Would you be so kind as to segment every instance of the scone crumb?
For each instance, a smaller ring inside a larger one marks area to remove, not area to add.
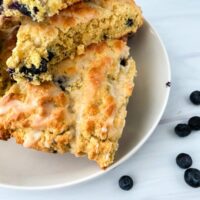
[[[85,49],[84,45],[79,45],[77,48],[77,55],[82,55],[84,53]]]

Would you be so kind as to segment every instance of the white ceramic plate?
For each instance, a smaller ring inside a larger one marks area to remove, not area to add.
[[[18,145],[16,145],[14,141],[4,142],[0,142],[0,185],[5,187],[27,189],[47,189],[68,186],[86,181],[105,173],[117,166],[134,154],[144,143],[152,133],[159,121],[165,108],[168,98],[170,89],[166,87],[166,83],[170,80],[170,67],[167,54],[163,45],[158,35],[153,29],[149,23],[145,21],[143,28],[128,42],[132,51],[132,55],[136,61],[138,70],[138,76],[136,80],[136,85],[133,96],[130,100],[128,108],[128,114],[126,127],[123,136],[120,141],[120,146],[116,156],[116,161],[110,168],[105,171],[100,170],[96,164],[84,158],[76,158],[70,154],[62,155],[47,154],[24,148]]]

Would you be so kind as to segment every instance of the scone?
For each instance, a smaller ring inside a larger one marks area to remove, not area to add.
[[[4,32],[8,32],[12,29],[15,28],[15,27],[20,25],[20,19],[17,17],[5,17],[4,15],[0,14],[0,29],[2,33],[2,31]]]
[[[15,47],[16,43],[16,35],[18,27],[18,23],[14,19],[2,17],[0,14],[0,96],[4,95],[5,93],[13,83],[13,82],[10,77],[8,71],[7,73],[7,69],[6,62],[7,58],[11,56],[12,50]]]
[[[11,137],[14,137],[18,143],[23,144],[24,147],[33,148],[42,151],[56,153],[63,153],[69,151],[77,156],[87,155],[88,158],[97,162],[101,168],[106,168],[113,162],[115,153],[118,148],[118,141],[122,134],[123,128],[125,124],[125,118],[127,113],[126,108],[128,101],[133,89],[133,79],[136,74],[135,64],[133,60],[129,55],[129,49],[124,41],[120,40],[109,41],[91,45],[86,50],[85,54],[78,56],[73,60],[68,59],[57,65],[53,66],[50,70],[53,75],[53,82],[46,82],[39,85],[34,85],[26,81],[14,84],[6,94],[0,101],[0,138],[6,140]]]
[[[93,0],[79,3],[66,9],[59,14],[49,19],[48,22],[38,24],[29,20],[24,22],[19,29],[17,36],[17,45],[7,63],[8,67],[12,69],[12,75],[17,82],[23,79],[27,79],[34,84],[40,84],[40,82],[51,80],[51,77],[48,69],[50,64],[54,64],[58,63],[65,58],[73,57],[77,54],[79,55],[84,53],[84,48],[93,43],[97,43],[104,40],[109,39],[121,38],[121,37],[130,33],[135,33],[142,24],[143,20],[140,8],[136,6],[133,0]]]
[[[40,22],[41,21],[45,20],[45,18],[50,17],[54,15],[59,13],[59,11],[71,5],[80,1],[81,0],[41,0],[2,0],[2,6],[3,12],[5,16],[19,16],[17,17],[23,16],[27,16],[32,18],[32,20]]]

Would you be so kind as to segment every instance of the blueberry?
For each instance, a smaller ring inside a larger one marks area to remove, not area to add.
[[[196,188],[200,187],[200,171],[198,169],[192,168],[190,168],[186,170],[184,176],[184,180],[185,178],[186,183],[192,187]]]
[[[62,91],[65,91],[66,83],[67,85],[67,77],[65,76],[59,76],[55,78],[54,79],[54,83],[55,81],[56,85],[60,87]]]
[[[40,65],[40,67],[39,68],[41,73],[47,72],[47,60],[43,58],[42,59]]]
[[[16,70],[12,68],[8,68],[7,71],[9,74],[11,78],[12,79],[13,79],[13,75],[15,71]]]
[[[17,2],[12,3],[9,7],[11,9],[15,9],[19,11],[23,14],[27,16],[31,17],[31,13],[24,4],[20,4]]]
[[[25,76],[26,74],[26,78],[31,78],[29,77],[35,75],[39,75],[39,74],[47,72],[47,60],[43,58],[42,58],[39,68],[36,68],[36,66],[32,64],[30,68],[26,67],[27,66],[22,66],[19,71],[20,73],[24,73]]]
[[[67,77],[65,76],[57,76],[59,77],[55,77],[54,81],[55,79],[55,83],[56,82],[59,84],[65,84],[67,80]]]
[[[122,60],[121,58],[120,65],[121,65],[125,67],[127,64],[127,59],[123,58]]]
[[[34,7],[33,10],[35,14],[37,14],[39,10],[37,7]]]
[[[48,51],[48,61],[51,61],[54,56],[54,54],[50,51]]]
[[[191,102],[196,105],[200,105],[200,91],[195,91],[191,93],[190,98]]]
[[[19,71],[21,73],[25,73],[23,74],[28,75],[29,73],[29,68],[25,67],[27,66],[22,66]]]
[[[53,152],[51,153],[57,154],[58,153],[57,150],[53,150]]]
[[[63,85],[59,85],[59,86],[62,91],[65,91],[65,87]]]
[[[105,40],[109,39],[108,35],[106,34],[104,34],[103,37],[104,41]]]
[[[196,116],[194,117],[192,117],[188,122],[189,125],[192,130],[196,130],[196,131],[200,130],[200,117]]]
[[[134,22],[133,24],[133,19],[129,18],[126,22],[126,25],[130,27],[133,26]]]
[[[193,161],[192,160],[191,156],[187,154],[183,153],[179,154],[176,158],[176,162],[179,167],[183,169],[187,169],[187,168],[191,167]]]
[[[175,133],[180,137],[184,137],[188,136],[191,132],[191,129],[189,125],[185,124],[178,124],[175,128]]]
[[[119,180],[119,185],[122,190],[126,190],[126,191],[130,190],[133,186],[134,183],[133,182],[132,178],[129,176],[122,176]]]
[[[40,70],[33,65],[29,68],[28,68],[25,66],[24,65],[21,69],[20,67],[20,73],[24,73],[25,75],[29,75],[40,74]]]
[[[12,68],[8,68],[7,71],[11,76],[15,71],[16,70]]]
[[[37,69],[35,65],[32,65],[30,69],[29,68],[29,73],[32,75],[40,74],[40,69],[38,67]]]
[[[30,82],[34,80],[32,79],[34,78],[26,76],[25,78]]]
[[[64,82],[60,79],[58,79],[57,82],[58,84],[62,84]]]
[[[3,0],[0,0],[0,5],[2,5],[3,4]]]

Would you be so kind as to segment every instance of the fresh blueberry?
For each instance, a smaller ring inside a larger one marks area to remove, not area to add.
[[[180,137],[184,137],[188,136],[191,132],[191,129],[189,125],[185,124],[178,124],[175,128],[175,133]]]
[[[176,158],[176,162],[179,167],[183,169],[187,169],[187,168],[191,167],[193,161],[192,160],[191,156],[185,153],[183,153],[179,154]]]
[[[129,18],[126,22],[126,25],[130,27],[133,26],[134,22],[133,24],[133,19]]]
[[[189,125],[192,130],[196,130],[196,131],[200,130],[200,117],[196,116],[194,117],[192,117],[188,122]]]
[[[196,188],[200,187],[200,171],[198,169],[192,168],[190,168],[186,170],[184,176],[184,180],[185,178],[186,183],[192,187]]]
[[[133,186],[134,183],[133,182],[132,178],[129,176],[122,176],[119,180],[119,185],[122,190],[126,190],[126,191],[130,190]]]
[[[0,0],[0,5],[2,5],[3,4],[3,0]]]
[[[31,13],[24,4],[20,4],[17,2],[12,3],[9,7],[11,9],[15,9],[19,11],[23,14],[27,16],[31,17]]]
[[[195,91],[191,93],[190,98],[191,102],[196,105],[200,105],[200,91]]]
[[[125,67],[127,64],[127,59],[123,58],[122,58],[120,62],[120,66],[121,65]]]

